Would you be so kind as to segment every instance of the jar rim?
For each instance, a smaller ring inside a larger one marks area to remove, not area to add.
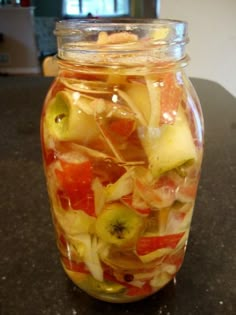
[[[130,54],[144,54],[147,56],[142,60],[159,59],[163,58],[166,59],[179,60],[185,57],[185,45],[188,41],[188,26],[187,22],[178,20],[164,19],[128,18],[101,18],[97,19],[70,19],[58,21],[54,32],[58,40],[58,55],[61,59],[72,60],[80,59],[87,60],[92,57],[96,58],[98,62],[105,61],[122,63],[126,58],[126,62],[130,62]],[[128,37],[131,33],[136,38],[126,42],[106,41],[101,43],[97,40],[100,33],[106,33],[106,36],[110,34],[124,32]],[[90,55],[90,57],[86,57],[85,54]],[[117,58],[118,54],[121,58]],[[133,59],[131,61],[133,64]]]
[[[176,29],[179,34],[182,33],[183,39],[187,39],[187,29],[188,25],[187,21],[171,19],[163,19],[141,18],[91,18],[87,19],[66,19],[57,21],[54,33],[56,36],[65,35],[74,35],[78,32],[89,29],[91,31],[98,30],[102,28],[106,29],[108,27],[112,28],[119,27],[124,30],[131,31],[138,28],[149,29],[154,29],[158,28],[167,27]]]
[[[56,30],[63,29],[69,29],[73,27],[84,25],[108,25],[106,24],[115,25],[122,25],[120,24],[129,25],[138,25],[142,26],[147,25],[151,26],[164,25],[175,25],[179,24],[180,25],[184,25],[188,24],[187,21],[175,19],[164,19],[142,18],[129,18],[123,17],[125,18],[100,18],[70,19],[63,19],[56,22]]]

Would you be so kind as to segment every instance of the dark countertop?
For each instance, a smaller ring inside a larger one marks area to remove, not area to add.
[[[0,77],[0,146],[1,150],[0,159],[0,237],[1,241],[0,254],[0,283],[1,315],[108,315],[141,315],[145,314],[158,315],[204,315],[235,314],[236,306],[236,157],[236,99],[220,85],[214,82],[200,79],[192,80],[201,100],[205,118],[206,146],[202,174],[185,261],[177,276],[177,284],[172,282],[158,293],[142,301],[129,304],[111,304],[93,299],[74,286],[64,273],[59,262],[51,219],[42,165],[39,132],[39,121],[43,100],[52,79],[37,77]]]

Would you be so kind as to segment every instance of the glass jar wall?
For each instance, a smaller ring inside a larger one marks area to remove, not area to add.
[[[59,73],[47,94],[41,117],[41,138],[45,172],[58,245],[64,270],[76,285],[92,296],[105,301],[121,303],[139,300],[156,292],[173,279],[183,263],[199,180],[203,151],[203,120],[200,106],[196,93],[184,71],[187,60],[185,52],[185,45],[187,41],[187,26],[185,22],[164,20],[110,20],[62,21],[57,23],[56,30],[58,41],[58,55]]]

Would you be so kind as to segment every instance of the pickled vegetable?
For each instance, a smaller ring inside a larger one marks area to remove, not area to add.
[[[46,100],[42,116],[41,133],[45,170],[62,264],[69,277],[81,288],[93,296],[110,302],[130,302],[152,294],[171,281],[179,269],[183,261],[197,189],[203,150],[202,135],[202,128],[199,123],[200,113],[189,92],[184,73],[172,64],[166,64],[160,73],[156,73],[155,65],[151,68],[115,68],[103,67],[99,69],[91,66],[85,72],[83,67],[60,72]],[[129,45],[136,47],[143,44],[136,36],[128,32],[113,34],[104,33],[100,34],[94,45],[106,49],[106,45]],[[168,31],[164,29],[151,35],[157,40],[168,35]],[[195,114],[197,119],[191,119]]]

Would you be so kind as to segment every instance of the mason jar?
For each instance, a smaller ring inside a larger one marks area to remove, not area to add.
[[[198,97],[185,72],[188,59],[185,50],[188,39],[186,22],[166,20],[106,19],[88,20],[65,20],[57,23],[55,33],[57,37],[59,71],[47,94],[42,112],[41,123],[41,138],[44,166],[53,219],[62,266],[69,277],[77,286],[92,296],[104,301],[122,303],[140,300],[155,293],[172,280],[182,265],[187,243],[200,174],[203,151],[203,118]]]

